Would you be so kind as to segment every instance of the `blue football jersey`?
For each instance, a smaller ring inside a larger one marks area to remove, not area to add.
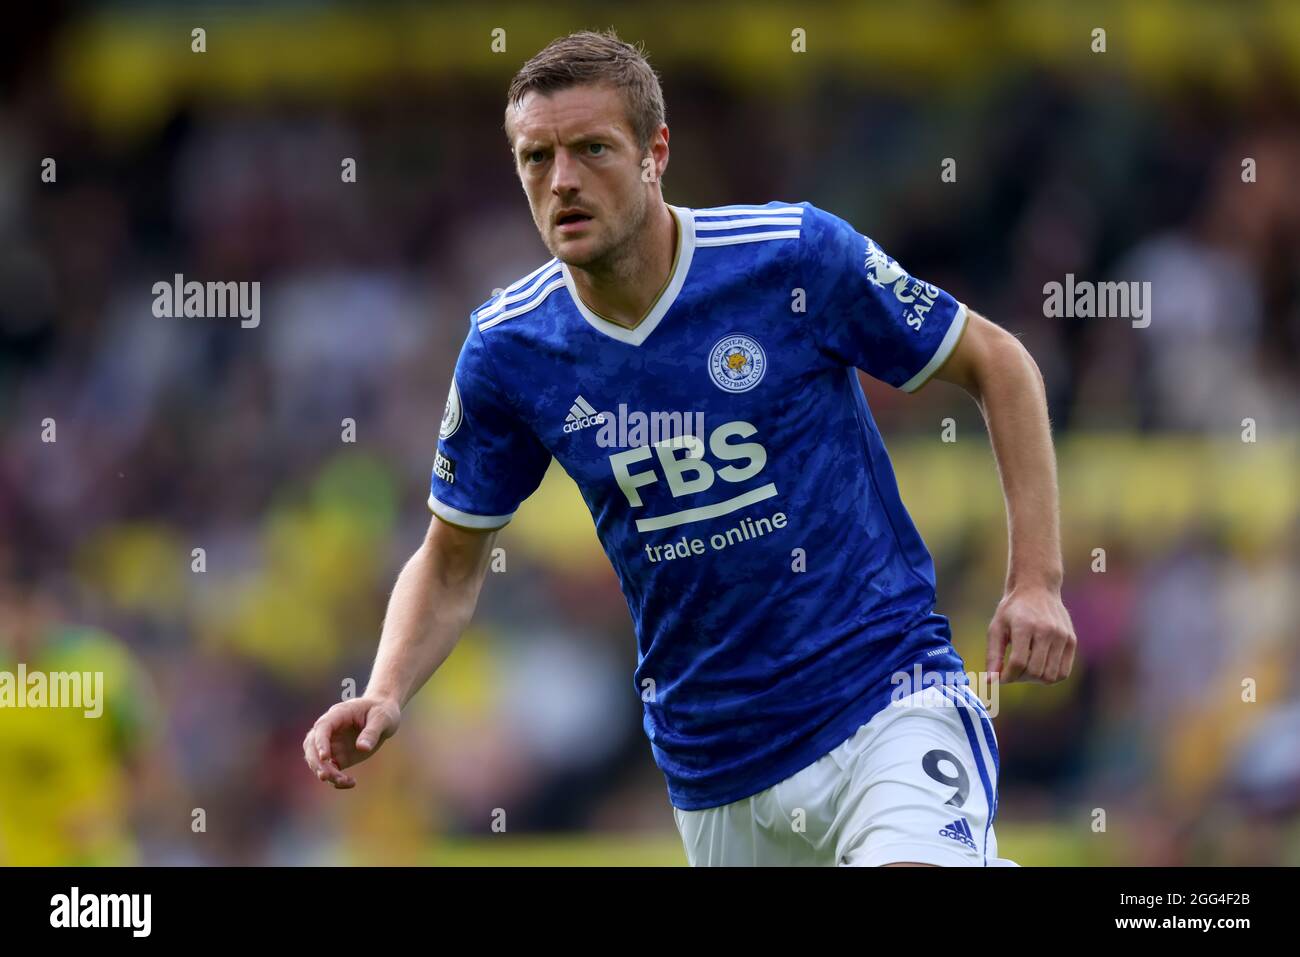
[[[481,530],[503,526],[539,484],[553,456],[580,488],[634,619],[639,653],[633,688],[644,703],[644,727],[673,805],[687,811],[730,803],[769,787],[819,759],[889,703],[897,674],[964,672],[945,617],[936,613],[933,561],[902,503],[889,459],[854,368],[909,392],[921,386],[954,350],[966,322],[967,309],[941,289],[911,276],[877,245],[842,219],[805,202],[771,204],[697,209],[669,205],[679,230],[670,278],[649,313],[632,329],[607,321],[582,302],[566,265],[554,258],[474,311],[449,392],[434,463],[429,508],[448,523]]]

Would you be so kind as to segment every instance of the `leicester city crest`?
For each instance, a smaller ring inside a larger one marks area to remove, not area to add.
[[[724,391],[735,393],[743,392],[753,388],[761,381],[766,370],[766,357],[762,348],[756,340],[745,335],[731,334],[718,341],[712,349],[709,358],[709,371],[714,384]]]

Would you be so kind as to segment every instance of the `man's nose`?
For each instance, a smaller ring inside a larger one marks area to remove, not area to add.
[[[576,192],[580,185],[578,161],[566,150],[561,149],[556,151],[555,157],[552,168],[552,190],[557,194]]]

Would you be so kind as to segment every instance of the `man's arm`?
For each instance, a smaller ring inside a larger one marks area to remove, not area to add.
[[[319,718],[304,740],[305,759],[319,779],[340,788],[351,788],[357,782],[342,770],[367,758],[397,730],[403,708],[451,652],[473,614],[486,573],[497,530],[484,531],[463,529],[433,517],[425,539],[400,572],[390,599],[370,680],[362,697],[338,703]]]
[[[1005,592],[988,631],[987,670],[1006,682],[1021,680],[1050,684],[1069,677],[1077,643],[1071,619],[1060,598],[1063,574],[1059,528],[1059,505],[1055,462],[1043,378],[1034,360],[1016,337],[971,310],[960,342],[933,377],[962,386],[977,401],[987,425],[1007,507],[1009,538],[1009,561]],[[1011,654],[1002,665],[1009,645]]]

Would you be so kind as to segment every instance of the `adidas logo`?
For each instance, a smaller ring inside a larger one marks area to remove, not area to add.
[[[966,845],[973,850],[976,848],[972,833],[965,819],[959,818],[939,831],[939,836],[950,838]]]
[[[571,406],[563,427],[565,433],[575,432],[591,426],[604,424],[605,420],[604,413],[597,412],[583,396],[578,395]]]

